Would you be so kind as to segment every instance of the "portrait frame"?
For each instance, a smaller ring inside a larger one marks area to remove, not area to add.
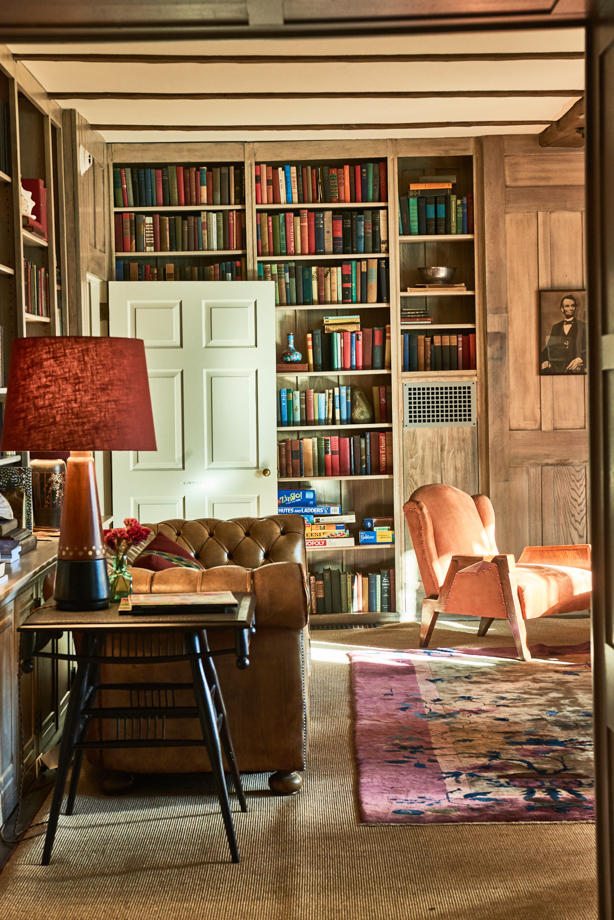
[[[540,290],[539,295],[539,343],[538,364],[540,376],[582,376],[587,374],[586,348],[587,344],[586,311],[586,290]]]

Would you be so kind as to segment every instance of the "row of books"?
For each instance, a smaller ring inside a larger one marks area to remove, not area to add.
[[[309,371],[322,372],[349,370],[383,370],[391,368],[391,353],[390,324],[383,327],[365,327],[356,331],[330,332],[325,328],[312,330],[306,337],[308,363],[307,367]]]
[[[9,105],[8,101],[0,100],[0,170],[7,175],[11,176],[11,156]]]
[[[49,276],[46,268],[38,266],[34,263],[24,259],[24,281],[25,287],[24,294],[25,308],[28,313],[39,316],[50,317],[49,280]]]
[[[245,233],[245,211],[224,210],[219,212],[211,211],[185,217],[180,215],[170,216],[157,214],[119,213],[114,214],[115,242],[116,252],[164,252],[234,250],[244,249]]]
[[[236,281],[247,280],[246,258],[235,260],[202,265],[199,259],[199,264],[190,264],[183,261],[175,263],[160,259],[154,263],[116,260],[115,281],[172,281],[176,280],[189,281]]]
[[[383,210],[347,211],[337,214],[331,211],[300,210],[298,214],[294,212],[268,214],[257,212],[257,255],[335,254],[388,253],[388,217],[387,210]]]
[[[227,165],[218,167],[198,167],[174,165],[166,165],[159,167],[113,167],[114,203],[116,207],[196,206],[203,204],[212,205],[241,205],[245,204],[244,179],[244,166]]]
[[[277,408],[277,422],[279,427],[307,425],[337,425],[352,424],[352,392],[358,388],[349,386],[335,386],[320,392],[313,389],[297,390],[282,388],[278,391]],[[392,423],[392,388],[388,386],[372,386],[374,416],[373,421],[380,423]]]
[[[448,189],[409,192],[407,196],[399,196],[399,234],[406,235],[474,234],[473,197],[472,193],[462,197],[450,194]]]
[[[384,569],[367,574],[355,573],[328,568],[324,568],[322,572],[310,572],[311,609],[313,614],[380,612],[392,612],[395,602],[395,569]]]
[[[278,442],[278,472],[280,478],[306,478],[332,476],[366,476],[392,473],[392,431],[383,432],[377,431],[351,437],[342,437],[338,436],[288,439]]]
[[[379,202],[387,202],[387,165],[385,161],[339,166],[292,165],[274,166],[255,164],[255,188],[256,204]]]
[[[292,261],[281,263],[258,263],[258,280],[273,281],[275,285],[275,305],[311,305],[316,304],[329,305],[339,303],[387,303],[389,297],[387,260],[364,259],[348,261],[336,266],[311,265]]]
[[[403,333],[403,371],[471,370],[476,370],[476,337],[475,333],[466,334],[436,335],[429,336]]]

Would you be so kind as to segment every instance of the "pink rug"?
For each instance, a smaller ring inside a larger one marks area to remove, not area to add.
[[[518,662],[513,648],[412,650],[403,652],[368,650],[350,653],[355,717],[355,754],[358,771],[358,795],[361,820],[366,823],[405,823],[409,824],[544,821],[593,821],[592,711],[589,645],[559,647],[531,646],[533,662]]]

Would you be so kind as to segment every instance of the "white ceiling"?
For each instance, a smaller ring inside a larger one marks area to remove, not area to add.
[[[561,54],[584,51],[583,29],[535,30],[393,37],[320,39],[39,45],[9,45],[13,54],[84,55],[120,55],[120,61],[23,61],[49,94],[76,93],[58,101],[63,108],[76,108],[90,124],[120,126],[100,130],[107,141],[222,141],[450,136],[540,132],[570,108],[584,89],[584,60],[563,58],[488,61],[486,55],[538,53]],[[323,98],[173,99],[81,99],[79,93],[223,93],[388,92],[432,92],[432,98]],[[310,63],[292,61],[293,56],[396,55],[476,55],[475,61],[352,62],[338,60]],[[440,92],[495,91],[531,91],[530,96],[437,96]],[[283,63],[238,63],[231,58],[238,55],[288,56]],[[165,56],[199,56],[199,61],[165,62]],[[157,55],[159,60],[153,63],[134,62],[133,55]],[[176,126],[176,130],[134,130],[136,126]],[[228,56],[228,61],[209,63],[201,60],[208,55]],[[537,95],[537,92],[569,91],[569,95]],[[344,131],[343,124],[369,126]],[[398,127],[418,123],[435,127]],[[181,126],[198,126],[201,130],[181,130]],[[510,126],[495,122],[518,122]]]

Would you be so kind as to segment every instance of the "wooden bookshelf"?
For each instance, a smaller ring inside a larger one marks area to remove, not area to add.
[[[355,475],[311,477],[297,476],[299,477],[278,477],[279,482],[292,481],[299,481],[303,482],[318,481],[330,482],[335,481],[347,481],[366,480],[371,481],[381,479],[393,479],[393,474],[370,474],[368,475]]]
[[[255,207],[256,211],[262,211],[277,210],[288,211],[304,209],[317,210],[342,210],[346,209],[357,210],[388,209],[388,202],[322,202],[316,203],[310,202],[308,203],[272,204],[257,204]]]
[[[26,322],[39,323],[43,323],[43,324],[51,322],[51,318],[47,316],[33,314],[26,312],[25,315]]]
[[[319,304],[303,305],[278,305],[275,309],[286,311],[315,311],[317,310],[329,313],[338,310],[349,310],[354,313],[358,310],[385,309],[390,310],[390,303],[353,303],[340,303]]]
[[[24,247],[31,246],[43,248],[48,248],[48,241],[36,235],[24,228],[22,228],[22,234],[24,242]]]
[[[465,323],[414,323],[408,324],[401,321],[400,325],[402,332],[407,333],[411,329],[474,329],[476,328],[475,324]]]
[[[342,370],[338,369],[329,371],[301,371],[277,372],[277,377],[286,377],[290,376],[297,377],[319,377],[342,376],[348,376],[383,375],[381,374],[389,375],[392,373],[391,369],[381,369],[375,370],[371,369],[361,370]]]
[[[350,552],[350,553],[366,551],[371,551],[394,550],[394,544],[375,544],[371,545],[361,544],[357,544],[349,547],[307,547],[307,553],[313,554],[311,553],[344,552]]]
[[[118,259],[124,260],[132,258],[166,258],[207,257],[230,256],[239,256],[247,254],[245,249],[240,250],[198,250],[166,251],[144,252],[127,252],[117,253]]]
[[[201,204],[199,205],[167,205],[145,206],[131,206],[127,205],[121,207],[113,206],[114,213],[175,213],[188,213],[212,211],[246,211],[245,205],[211,205]]]
[[[15,273],[14,269],[8,266],[1,264],[0,265],[0,274],[9,275],[13,276]]]
[[[475,296],[475,290],[459,291],[444,291],[426,290],[423,292],[401,292],[400,295],[403,298],[431,298],[435,297],[439,298],[444,297],[454,297]]]
[[[401,235],[398,237],[399,243],[419,243],[456,242],[473,241],[475,238],[474,234],[441,234],[415,235]]]
[[[344,430],[362,430],[375,428],[382,429],[388,429],[392,428],[392,423],[370,422],[372,423],[352,424],[309,425],[289,426],[278,426],[277,431],[281,432],[288,431],[313,430],[329,430],[333,429]]]
[[[359,261],[363,259],[384,258],[389,258],[389,253],[370,253],[334,254],[295,255],[261,256],[257,256],[257,262],[309,261]]]
[[[9,184],[12,182],[12,177],[7,174],[1,170],[0,171],[0,183]]]

